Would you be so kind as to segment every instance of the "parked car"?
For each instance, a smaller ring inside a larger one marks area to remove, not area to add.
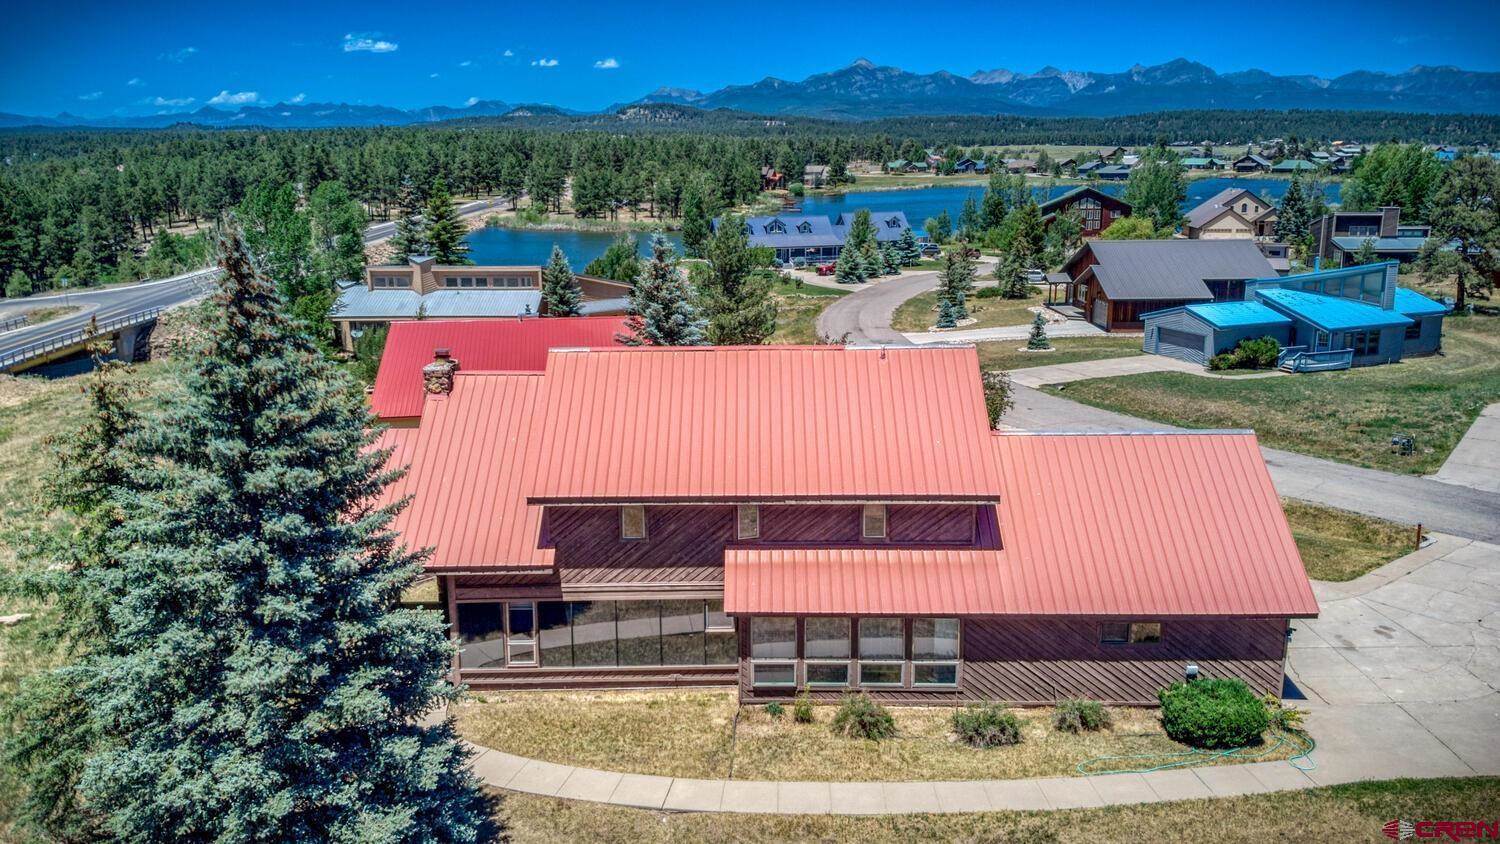
[[[830,262],[817,265],[816,268],[816,274],[820,276],[831,276],[835,274],[835,264]]]

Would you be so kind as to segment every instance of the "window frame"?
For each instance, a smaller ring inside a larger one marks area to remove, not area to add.
[[[963,644],[963,619],[953,616],[921,616],[911,618],[909,626],[911,677],[911,685],[915,688],[957,688],[961,683]],[[936,621],[953,621],[956,627],[955,644],[955,655],[951,658],[918,658],[916,650],[916,622],[932,620],[936,633]],[[954,667],[954,678],[952,682],[924,682],[918,680],[918,666],[950,666]]]
[[[803,674],[804,686],[810,688],[848,688],[852,686],[854,655],[854,624],[852,618],[840,616],[817,616],[803,619],[801,637],[804,668]],[[808,657],[807,624],[813,621],[825,621],[844,622],[845,657]],[[807,668],[814,666],[835,666],[842,666],[844,670],[844,678],[842,682],[812,681]]]
[[[760,507],[756,504],[743,504],[736,507],[736,540],[742,540],[759,539],[761,534]],[[748,514],[753,521],[753,529],[746,531],[746,518]]]
[[[538,615],[537,602],[533,600],[511,601],[503,601],[505,625],[504,637],[505,668],[518,667],[534,668],[540,666],[537,636]],[[517,635],[512,629],[512,609],[522,605],[530,607],[531,626],[529,632],[523,636]],[[531,656],[529,661],[517,661],[512,654],[513,650],[518,644],[529,648]]]
[[[1101,646],[1114,647],[1136,645],[1156,645],[1161,643],[1164,633],[1165,625],[1158,621],[1104,621],[1099,623],[1099,642]],[[1123,627],[1123,635],[1111,639],[1107,634],[1110,627]],[[1155,638],[1147,638],[1144,634],[1148,628],[1155,628]]]
[[[619,519],[619,538],[623,541],[647,541],[649,531],[647,521],[646,509],[644,505],[625,504],[620,506]],[[627,526],[627,512],[636,512],[640,513],[640,526],[639,535],[630,535]]]
[[[781,688],[794,688],[798,686],[799,673],[798,669],[799,641],[802,626],[795,616],[754,616],[749,619],[748,643],[750,670],[750,679],[752,687]],[[790,642],[792,649],[792,657],[754,657],[755,645],[755,629],[757,622],[780,620],[790,621],[792,626]],[[760,682],[757,678],[757,670],[758,666],[773,667],[791,667],[792,676],[790,682]]]
[[[906,617],[894,618],[887,616],[869,616],[858,618],[855,632],[858,650],[856,675],[857,687],[878,689],[887,688],[902,688],[906,686],[910,653],[910,626]],[[866,658],[863,640],[863,625],[867,622],[885,621],[896,620],[900,626],[901,654],[895,658],[888,657]],[[898,679],[893,682],[873,682],[865,680],[864,669],[866,665],[875,666],[885,666],[894,665],[898,667]]]
[[[865,540],[887,540],[889,536],[888,509],[884,503],[867,503],[862,506],[861,515],[861,537]],[[880,530],[878,534],[870,532],[870,519],[878,512],[880,523]]]

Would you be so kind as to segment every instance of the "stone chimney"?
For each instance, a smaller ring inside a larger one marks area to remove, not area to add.
[[[428,394],[443,395],[451,393],[454,383],[455,374],[459,368],[459,362],[452,358],[450,348],[436,348],[434,354],[434,360],[423,367],[422,372],[425,390]]]

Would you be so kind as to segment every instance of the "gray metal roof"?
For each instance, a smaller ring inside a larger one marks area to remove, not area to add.
[[[427,317],[489,317],[516,316],[539,313],[541,291],[533,289],[509,290],[459,289],[445,289],[422,295],[412,290],[396,289],[372,290],[361,285],[348,288],[340,292],[333,314],[333,319],[414,319],[423,306]]]
[[[1205,280],[1242,280],[1275,276],[1275,270],[1253,241],[1246,239],[1207,240],[1172,239],[1125,241],[1095,240],[1087,245],[1099,262],[1090,269],[1110,300],[1141,300],[1152,299],[1205,300],[1213,298]],[[1069,263],[1073,263],[1085,250],[1080,250]]]
[[[1256,202],[1269,205],[1274,209],[1275,205],[1243,188],[1226,188],[1189,211],[1186,215],[1186,225],[1195,228],[1200,227],[1215,219],[1226,210],[1234,210],[1230,204],[1242,193],[1248,193]],[[1248,224],[1255,215],[1250,216],[1240,215]]]

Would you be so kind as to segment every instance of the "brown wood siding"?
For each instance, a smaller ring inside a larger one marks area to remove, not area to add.
[[[733,665],[695,667],[619,667],[592,669],[571,668],[561,669],[460,670],[460,681],[476,689],[505,690],[549,689],[673,687],[680,686],[732,686],[736,684],[737,668]]]
[[[1271,619],[1163,620],[1162,641],[1152,644],[1103,645],[1099,640],[1101,620],[970,618],[963,621],[959,686],[955,689],[884,688],[869,690],[872,697],[887,703],[913,705],[955,705],[978,701],[997,701],[1023,705],[1049,705],[1062,698],[1081,697],[1116,705],[1156,705],[1158,691],[1182,679],[1188,662],[1199,665],[1201,676],[1242,678],[1257,694],[1280,694],[1283,682],[1286,620]],[[748,620],[740,620],[740,698],[747,703],[786,699],[797,694],[796,688],[756,689],[751,684]],[[837,701],[843,690],[810,690],[815,701]]]

